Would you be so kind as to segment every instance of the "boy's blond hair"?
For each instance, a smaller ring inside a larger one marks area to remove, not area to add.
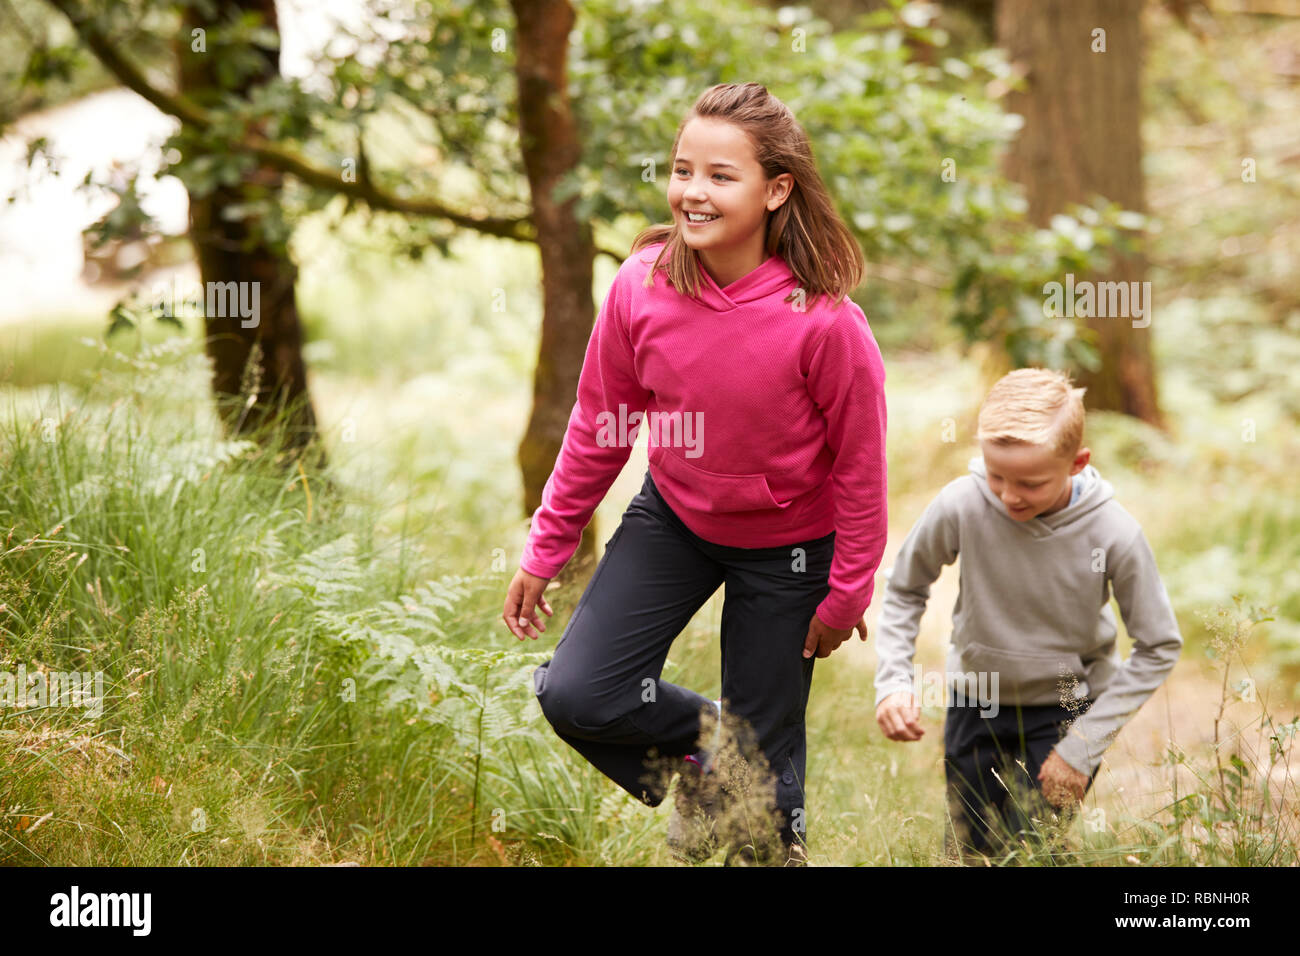
[[[1086,389],[1074,386],[1068,376],[1058,371],[1038,368],[1021,368],[1008,373],[993,386],[982,404],[978,419],[977,441],[988,441],[996,445],[1027,444],[1045,446],[1055,455],[1072,460],[1082,446],[1085,414],[1082,398]]]

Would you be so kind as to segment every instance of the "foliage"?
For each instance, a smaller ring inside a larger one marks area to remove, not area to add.
[[[835,32],[806,7],[768,8],[693,1],[672,6],[641,0],[594,0],[581,5],[570,45],[570,93],[581,133],[582,160],[558,189],[557,198],[576,197],[576,215],[599,231],[666,218],[660,177],[677,124],[698,93],[712,83],[759,79],[790,105],[811,136],[824,178],[877,273],[901,276],[950,291],[953,322],[968,342],[992,339],[1020,363],[1094,365],[1097,351],[1074,321],[1044,315],[1043,284],[1095,267],[1143,221],[1104,202],[1066,212],[1053,229],[1034,229],[1023,222],[1024,201],[997,173],[998,154],[1017,130],[1019,118],[1002,112],[991,89],[1008,84],[1009,68],[997,50],[949,56],[933,67],[913,58],[916,44],[942,50],[948,38],[901,2],[862,18],[856,30]],[[336,38],[347,54],[321,57],[316,72],[306,77],[274,76],[246,97],[233,91],[276,45],[276,34],[248,13],[217,18],[199,55],[214,58],[217,87],[193,93],[211,120],[202,128],[184,124],[162,148],[195,200],[220,187],[249,182],[255,162],[246,145],[251,129],[320,170],[348,171],[382,195],[439,197],[451,206],[526,218],[528,203],[517,129],[512,14],[504,0],[475,0],[460,4],[370,5],[370,20]],[[280,245],[303,217],[327,208],[340,190],[315,182],[280,197],[255,189],[230,212]],[[86,3],[85,12],[127,48],[178,32],[176,3],[145,3],[129,18],[118,4]],[[404,253],[417,258],[433,247],[447,253],[451,223],[379,212],[375,222]],[[132,214],[133,179],[121,188],[120,218]],[[41,82],[40,53],[31,53],[31,82]],[[97,228],[122,232],[125,225],[106,221]]]

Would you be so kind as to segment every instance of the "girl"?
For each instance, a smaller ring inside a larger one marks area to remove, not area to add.
[[[862,310],[848,298],[865,271],[861,250],[837,213],[816,168],[806,134],[789,109],[758,83],[715,85],[700,96],[677,130],[667,197],[674,221],[643,230],[605,298],[590,339],[565,437],[505,602],[503,620],[520,640],[546,629],[535,608],[552,615],[543,590],[577,548],[582,530],[625,463],[642,421],[650,422],[648,475],[617,527],[551,658],[533,672],[540,707],[558,735],[614,781],[652,807],[666,796],[665,759],[681,773],[669,843],[681,858],[705,859],[718,841],[697,811],[716,809],[700,796],[713,748],[696,752],[703,723],[716,713],[708,697],[659,679],[672,641],[720,585],[726,586],[721,624],[722,708],[743,745],[760,750],[772,772],[782,862],[805,857],[795,845],[806,836],[804,717],[815,656],[826,657],[854,633],[867,638],[865,615],[886,541],[885,376],[879,351]],[[746,859],[766,858],[764,849],[749,847]]]

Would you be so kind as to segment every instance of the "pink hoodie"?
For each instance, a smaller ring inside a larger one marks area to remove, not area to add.
[[[825,296],[799,310],[797,302],[783,301],[798,284],[784,259],[775,255],[723,289],[701,268],[700,299],[673,291],[660,269],[649,289],[641,286],[662,242],[629,257],[621,266],[604,301],[591,336],[563,444],[534,516],[520,563],[524,571],[542,577],[554,577],[576,550],[582,530],[627,460],[641,423],[648,424],[649,471],[663,498],[689,529],[705,540],[729,547],[760,548],[792,544],[836,532],[829,593],[816,612],[825,625],[840,629],[853,628],[870,604],[887,537],[884,366],[864,312],[847,297],[836,309]]]

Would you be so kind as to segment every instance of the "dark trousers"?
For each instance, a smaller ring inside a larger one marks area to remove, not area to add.
[[[1069,723],[1086,712],[1092,701],[1080,700],[1073,711],[1062,706],[1005,706],[992,716],[982,716],[980,706],[974,699],[958,704],[950,692],[944,727],[945,768],[950,828],[945,828],[945,849],[951,853],[958,845],[961,850],[995,854],[1006,847],[1006,841],[1017,834],[1033,832],[1032,815],[1042,819],[1049,810],[1036,777],[1043,763],[1067,731]],[[1087,782],[1089,789],[1096,775],[1095,769]]]
[[[534,670],[534,686],[542,711],[559,736],[613,781],[651,807],[663,801],[672,769],[697,748],[702,716],[713,702],[699,693],[659,679],[671,644],[696,612],[722,584],[726,589],[720,627],[724,727],[736,730],[739,746],[758,748],[770,766],[782,841],[806,840],[805,781],[806,746],[804,718],[815,658],[803,659],[802,648],[816,608],[828,593],[835,534],[784,546],[750,549],[719,546],[694,535],[665,503],[647,471],[643,487],[627,507],[550,660]]]

